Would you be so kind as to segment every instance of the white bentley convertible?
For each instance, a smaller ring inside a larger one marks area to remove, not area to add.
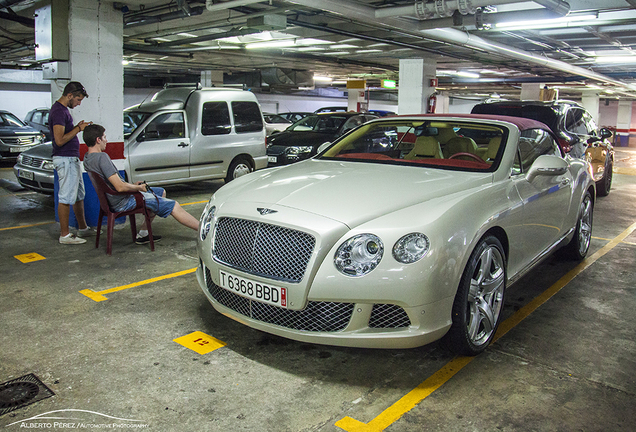
[[[511,117],[434,115],[388,117],[366,123],[325,148],[313,159],[244,176],[217,190],[202,213],[197,250],[201,261],[196,275],[204,292],[217,311],[253,328],[300,341],[353,347],[400,348],[420,346],[444,337],[451,349],[460,354],[475,355],[489,346],[500,320],[506,289],[556,248],[565,246],[570,256],[583,260],[590,245],[595,187],[588,163],[563,156],[548,127],[536,121]]]

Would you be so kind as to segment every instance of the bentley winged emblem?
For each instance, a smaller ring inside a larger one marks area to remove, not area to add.
[[[275,213],[278,211],[267,208],[257,208],[257,210],[261,215],[265,215]]]

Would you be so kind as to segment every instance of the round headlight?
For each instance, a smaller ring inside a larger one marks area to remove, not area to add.
[[[414,263],[424,257],[430,249],[430,241],[426,235],[419,233],[411,233],[404,236],[397,241],[393,248],[393,256],[398,262],[406,264]]]
[[[372,234],[360,234],[349,239],[342,244],[338,249],[334,257],[334,263],[337,269],[343,274],[356,277],[365,275],[375,269],[382,259],[384,249],[382,241],[376,236]]]
[[[201,217],[199,227],[201,240],[204,241],[209,233],[210,229],[211,229],[215,214],[216,210],[216,206],[212,206],[209,208],[206,207]]]

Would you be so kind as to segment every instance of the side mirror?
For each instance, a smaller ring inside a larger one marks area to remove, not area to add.
[[[146,133],[142,132],[136,137],[136,141],[139,142],[143,142],[145,139],[145,134]]]
[[[317,154],[320,154],[322,152],[332,144],[331,142],[325,142],[318,147]]]
[[[537,158],[530,168],[526,176],[527,181],[532,182],[537,176],[558,176],[566,173],[569,165],[565,160],[557,156],[549,155],[542,155]]]
[[[600,132],[601,139],[607,139],[613,136],[612,132],[607,128],[602,128],[598,131]]]

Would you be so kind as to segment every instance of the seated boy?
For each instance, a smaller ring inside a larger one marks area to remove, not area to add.
[[[142,192],[148,209],[158,216],[165,218],[171,215],[180,223],[194,230],[198,230],[198,220],[183,209],[176,201],[165,198],[165,189],[158,187],[149,188],[152,192],[148,191],[147,185],[141,182],[133,184],[124,181],[109,156],[105,151],[107,144],[104,127],[96,124],[86,126],[83,132],[83,139],[89,149],[84,157],[84,167],[86,171],[92,171],[99,174],[111,188],[119,192]],[[108,201],[113,211],[123,211],[132,209],[137,205],[133,195],[113,195],[107,194]],[[145,219],[136,239],[136,244],[144,244],[150,241]],[[155,242],[161,239],[160,235],[152,235]]]

